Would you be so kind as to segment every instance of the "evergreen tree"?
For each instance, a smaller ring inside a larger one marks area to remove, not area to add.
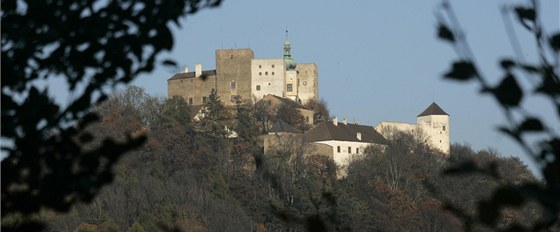
[[[231,131],[232,126],[230,112],[221,101],[215,89],[212,90],[201,110],[201,114],[199,116],[198,126],[202,133],[209,139],[213,141],[214,145],[221,144],[227,138]],[[214,146],[215,149],[219,147]]]
[[[256,120],[249,104],[243,102],[240,96],[236,96],[234,99],[236,104],[235,107],[236,114],[235,116],[236,122],[234,128],[238,135],[240,140],[247,142],[254,142],[258,133],[258,129],[257,125]]]

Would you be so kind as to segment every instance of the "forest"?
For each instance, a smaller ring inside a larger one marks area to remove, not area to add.
[[[234,107],[226,107],[214,93],[202,108],[203,117],[193,120],[193,108],[181,98],[166,99],[150,96],[143,88],[131,86],[90,110],[100,115],[100,120],[85,129],[84,135],[77,135],[74,139],[87,149],[96,149],[102,142],[99,138],[110,137],[117,141],[144,135],[148,139],[137,149],[126,153],[111,169],[114,176],[111,184],[104,186],[91,203],[77,203],[66,213],[62,214],[44,209],[31,217],[45,223],[46,231],[307,231],[464,231],[465,225],[458,212],[475,216],[480,203],[489,198],[497,187],[525,183],[542,184],[519,158],[502,156],[494,149],[475,151],[466,144],[452,144],[450,157],[446,159],[416,136],[396,133],[388,139],[390,144],[384,149],[369,147],[363,156],[355,157],[348,166],[346,176],[337,178],[336,174],[337,166],[327,157],[318,155],[308,156],[299,148],[295,155],[282,148],[264,155],[259,135],[265,132],[266,121],[281,119],[296,124],[300,119],[297,111],[272,109],[257,105],[253,106],[238,99]],[[523,203],[501,209],[495,225],[475,224],[472,230],[481,231],[507,230],[511,228],[529,228],[546,213],[536,201],[526,199]],[[317,111],[318,119],[328,118],[328,109],[324,101],[309,105]],[[473,164],[471,173],[454,172],[450,166]],[[16,215],[2,219],[2,225],[18,224],[23,219]],[[239,135],[235,139],[227,136],[232,129]],[[483,167],[493,172],[485,172],[474,167]],[[551,229],[560,229],[556,223]]]

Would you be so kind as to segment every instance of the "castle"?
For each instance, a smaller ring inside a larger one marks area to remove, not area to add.
[[[216,50],[216,70],[202,70],[202,64],[196,64],[194,72],[190,72],[186,67],[184,72],[173,75],[168,81],[168,97],[181,96],[191,105],[200,105],[204,104],[212,89],[215,89],[217,94],[226,105],[232,105],[235,96],[240,96],[244,100],[254,103],[268,95],[273,95],[292,99],[299,103],[304,104],[311,100],[318,100],[318,78],[317,65],[312,63],[308,64],[297,64],[291,56],[291,42],[286,38],[284,45],[284,58],[268,59],[254,59],[254,53],[250,48],[238,49]]]
[[[291,56],[291,44],[287,38],[284,43],[284,58],[270,59],[255,59],[253,51],[249,48],[241,49],[216,50],[216,70],[202,70],[202,65],[196,63],[194,72],[185,71],[174,75],[168,80],[168,97],[180,96],[184,98],[189,105],[200,106],[204,104],[212,89],[215,89],[217,94],[226,105],[233,105],[236,95],[253,104],[262,99],[278,104],[301,105],[311,100],[318,101],[318,73],[316,64],[297,64]],[[279,144],[284,144],[287,137],[306,143],[300,146],[311,147],[325,155],[332,157],[334,161],[340,165],[344,165],[351,156],[362,154],[365,148],[370,145],[379,145],[384,146],[388,144],[386,139],[397,131],[419,135],[425,142],[448,156],[450,151],[449,115],[434,102],[417,116],[416,124],[396,122],[380,122],[376,127],[364,125],[350,124],[344,119],[341,124],[336,117],[332,120],[314,126],[312,111],[303,107],[295,107],[305,117],[308,124],[313,125],[307,132],[303,133],[292,130],[283,131],[289,127],[278,121],[265,138],[265,153]]]

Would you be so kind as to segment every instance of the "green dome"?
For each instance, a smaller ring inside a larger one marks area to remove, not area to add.
[[[297,64],[294,59],[290,58],[292,57],[286,57],[288,58],[284,58],[284,61],[286,66],[286,70],[294,70],[296,68]]]
[[[284,61],[286,66],[286,70],[293,70],[296,68],[297,64],[294,59],[291,58],[291,44],[287,38],[286,39],[284,43]]]

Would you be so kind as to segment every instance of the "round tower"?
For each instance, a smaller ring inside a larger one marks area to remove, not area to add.
[[[429,144],[436,148],[440,150],[444,153],[448,155],[450,154],[450,130],[449,115],[440,107],[434,102],[430,106],[417,116],[417,126],[422,129],[425,134],[428,138]]]

